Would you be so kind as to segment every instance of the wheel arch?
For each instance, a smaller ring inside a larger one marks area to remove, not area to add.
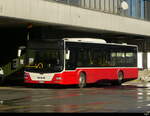
[[[78,70],[77,74],[78,78],[82,72],[85,76],[86,78],[87,76],[87,75],[86,71],[82,70]]]
[[[118,79],[118,74],[121,72],[123,75],[124,78],[124,71],[121,69],[120,68],[117,72],[117,77]]]
[[[78,78],[79,76],[78,81],[79,79],[78,87],[81,88],[85,87],[87,82],[87,80],[86,73],[84,71],[80,71],[79,75]]]
[[[82,72],[85,76],[86,82],[87,80],[87,75],[86,71],[82,71],[84,70],[80,71],[78,74],[78,78]]]

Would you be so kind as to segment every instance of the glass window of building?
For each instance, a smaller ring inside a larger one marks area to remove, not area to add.
[[[95,10],[101,11],[104,12],[116,14],[120,15],[134,18],[150,20],[150,0],[52,0],[54,1],[63,3],[72,5],[77,6],[84,8]],[[124,10],[121,7],[121,2],[123,2],[123,1],[127,2],[128,6],[128,9]]]
[[[85,7],[85,0],[80,0],[81,7]]]
[[[141,0],[136,0],[136,14],[137,18],[141,18]]]
[[[139,13],[138,10],[140,9],[137,9],[139,5],[138,2],[140,0],[132,0],[132,6],[131,11],[132,9],[131,14],[132,12],[132,17],[139,18],[138,13]]]
[[[98,10],[100,9],[100,0],[95,0],[95,9]]]
[[[144,19],[144,1],[146,0],[141,0],[141,19]]]
[[[68,3],[68,0],[54,0],[57,2]]]
[[[149,20],[150,20],[150,0],[144,0],[144,7],[145,5],[144,12],[144,19]]]
[[[90,7],[91,9],[95,9],[95,0],[90,0]]]
[[[100,0],[101,10],[102,11],[106,10],[105,9],[105,0]]]
[[[114,11],[114,0],[110,0],[109,3],[110,9],[110,13],[113,13]]]
[[[85,8],[90,8],[90,0],[85,0]]]
[[[109,0],[105,0],[104,5],[105,6],[104,11],[109,12]]]
[[[130,5],[132,1],[133,0],[124,0],[128,5],[128,9],[124,10],[123,12],[124,16],[126,16],[130,17],[131,15],[131,9]]]
[[[79,0],[69,0],[69,4],[73,5],[80,6],[80,2],[82,1]]]
[[[118,0],[113,0],[114,4],[113,2],[114,8],[114,9],[113,13],[116,14],[118,13]]]

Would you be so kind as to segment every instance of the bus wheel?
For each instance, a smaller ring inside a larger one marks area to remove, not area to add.
[[[86,85],[86,77],[84,73],[81,73],[79,78],[79,82],[78,87],[80,88],[84,88]]]
[[[123,72],[121,70],[118,74],[118,80],[117,85],[121,85],[123,81],[124,77]]]
[[[115,86],[120,85],[121,85],[123,81],[124,77],[123,72],[121,70],[118,74],[118,80],[112,81],[112,85],[117,85]]]

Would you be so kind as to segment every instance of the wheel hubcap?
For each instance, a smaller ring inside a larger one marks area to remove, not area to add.
[[[83,74],[81,74],[79,80],[79,85],[81,88],[85,86],[85,78]]]

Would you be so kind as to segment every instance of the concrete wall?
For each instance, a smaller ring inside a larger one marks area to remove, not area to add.
[[[17,18],[26,19],[44,22],[48,22],[49,23],[76,27],[85,28],[90,29],[88,28],[94,29],[112,31],[128,33],[144,35],[150,36],[150,22],[124,17],[123,17],[116,15],[108,14],[100,12],[93,11],[81,8],[63,4],[52,2],[51,2],[44,0],[0,0],[0,16],[13,17]]]
[[[137,57],[138,55],[138,67],[139,69],[143,69],[143,53],[142,52],[138,52]]]
[[[148,52],[147,55],[147,67],[150,71],[150,52]]]

